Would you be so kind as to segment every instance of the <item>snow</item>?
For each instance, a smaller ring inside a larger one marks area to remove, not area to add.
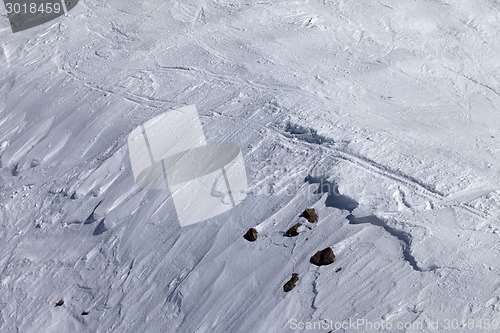
[[[0,20],[0,292],[0,332],[326,332],[330,329],[294,330],[290,321],[312,322],[324,319],[340,323],[358,319],[394,325],[392,329],[348,328],[344,332],[500,332],[500,156],[500,58],[499,3],[491,0],[364,1],[295,1],[193,0],[181,1],[83,0],[66,16],[29,30],[13,34],[4,11]],[[207,140],[233,143],[240,146],[247,170],[249,191],[245,200],[230,211],[200,223],[181,228],[169,191],[140,189],[134,182],[127,145],[128,135],[140,125],[169,110],[196,104]],[[320,220],[293,238],[283,236],[308,206],[317,209]],[[316,267],[308,262],[313,253],[331,246],[338,260],[330,266]],[[294,272],[300,275],[296,288],[287,294],[281,288]],[[257,229],[260,237],[252,244],[241,237],[251,226]],[[323,180],[342,195],[320,189]],[[452,320],[467,326],[446,328]],[[412,328],[396,328],[397,324],[415,324]],[[497,320],[497,328],[484,326]],[[63,297],[65,305],[53,307]]]

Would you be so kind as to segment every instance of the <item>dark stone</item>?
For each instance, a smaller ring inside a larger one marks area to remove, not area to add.
[[[256,229],[254,228],[250,228],[243,236],[245,239],[251,242],[255,241],[257,239],[258,235],[258,233]]]
[[[285,283],[283,287],[284,291],[284,292],[288,292],[292,290],[296,285],[297,281],[299,280],[298,275],[299,274],[293,273],[291,279]]]
[[[62,299],[58,301],[55,305],[57,307],[62,306],[64,304],[64,300]]]
[[[288,237],[294,237],[299,235],[298,229],[300,226],[299,222],[287,230],[286,235]]]
[[[306,208],[304,212],[301,215],[301,217],[303,217],[307,219],[310,223],[314,223],[318,220],[318,216],[314,208]]]
[[[82,311],[81,315],[84,316],[88,315],[89,313],[89,311]]]
[[[341,271],[343,269],[340,267],[336,269],[335,272],[337,273]]]
[[[332,249],[328,247],[321,251],[316,252],[310,259],[310,262],[315,265],[319,266],[328,265],[332,264],[335,260],[335,256]]]

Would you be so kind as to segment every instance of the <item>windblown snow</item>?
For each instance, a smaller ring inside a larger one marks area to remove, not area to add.
[[[2,6],[0,24],[0,332],[178,332],[183,333],[268,332],[500,332],[500,2],[493,0],[352,1],[310,0],[296,1],[198,0],[83,0],[66,16],[38,27],[13,34]],[[140,189],[134,182],[126,139],[134,128],[163,113],[191,104],[196,104],[207,140],[231,142],[241,147],[250,186],[245,200],[229,212],[196,224],[181,228],[169,191]],[[309,257],[329,246],[337,258],[331,266],[312,266]],[[319,221],[311,225],[299,216],[308,206],[318,211]],[[286,230],[298,222],[305,224],[297,237],[284,237]],[[295,272],[299,277],[296,287],[286,294],[282,287]],[[241,236],[250,228],[257,228],[258,240],[249,243]],[[345,327],[349,321],[364,321],[366,326]]]

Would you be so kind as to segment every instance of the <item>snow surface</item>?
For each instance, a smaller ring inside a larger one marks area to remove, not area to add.
[[[150,0],[84,0],[64,18],[13,35],[2,8],[0,28],[0,332],[292,332],[291,319],[304,322],[328,319],[337,322],[360,319],[373,322],[439,324],[442,333],[446,320],[478,324],[500,319],[500,112],[500,2],[493,0],[350,1],[336,0],[278,0],[274,1],[212,0],[155,1]],[[239,144],[245,159],[250,189],[246,200],[231,211],[202,223],[180,228],[169,192],[139,189],[134,183],[127,148],[127,136],[134,128],[165,111],[196,103],[208,139]],[[317,209],[321,220],[292,239],[282,236],[308,205]],[[315,267],[308,260],[315,252],[331,245],[338,259],[331,266]],[[347,329],[336,332],[430,332],[429,327],[406,329]],[[295,290],[284,294],[282,287],[294,272],[300,276]],[[241,237],[249,227],[256,227],[260,237],[252,244]],[[464,328],[445,331],[500,332],[496,329]],[[338,186],[342,198],[326,190],[324,184]],[[326,332],[330,329],[312,329],[307,332]],[[63,297],[65,305],[53,307]]]

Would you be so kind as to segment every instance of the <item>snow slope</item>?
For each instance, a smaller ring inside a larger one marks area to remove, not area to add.
[[[499,332],[500,328],[446,329],[446,321],[476,325],[500,319],[500,156],[500,31],[498,27],[500,4],[495,0],[353,1],[305,0],[301,1],[185,0],[181,1],[83,0],[65,18],[13,35],[4,11],[0,20],[0,224],[0,332],[294,332],[291,321],[314,321],[325,319],[340,323],[360,319],[387,325],[378,329],[348,329],[344,332],[429,332],[431,323],[439,321],[439,331]],[[196,103],[208,140],[234,142],[241,147],[246,163],[250,189],[247,200],[229,212],[199,224],[180,228],[169,192],[140,189],[135,185],[127,151],[127,137],[132,129],[165,111]],[[320,221],[294,239],[282,236],[308,205],[319,211]],[[319,268],[308,263],[315,251],[331,246],[338,259],[333,265]],[[296,289],[285,294],[281,288],[294,272],[300,274]],[[259,229],[259,239],[252,244],[241,237],[250,226]],[[337,187],[344,198],[325,190],[321,183]],[[412,328],[395,328],[397,324],[414,324]],[[53,307],[63,297],[65,306]],[[358,203],[352,212],[346,203]],[[328,332],[323,328],[307,332]]]

